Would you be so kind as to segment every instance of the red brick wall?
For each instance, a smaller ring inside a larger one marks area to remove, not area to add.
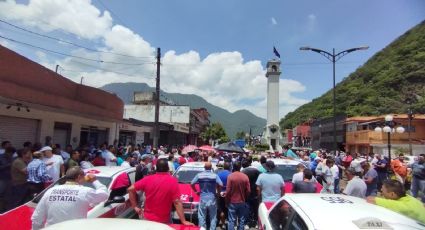
[[[305,125],[298,125],[300,126],[296,126],[296,131],[298,136],[310,137],[311,136],[310,127],[311,126]]]
[[[48,106],[88,115],[97,116],[104,118],[122,120],[123,116],[124,103],[121,99],[114,95],[99,89],[78,84],[8,49],[0,45],[0,96],[7,98]]]

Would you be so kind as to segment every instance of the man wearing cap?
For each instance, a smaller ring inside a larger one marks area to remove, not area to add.
[[[207,228],[207,214],[209,214],[209,222],[210,229],[216,229],[217,219],[217,204],[216,199],[217,191],[220,191],[223,184],[219,176],[212,171],[212,165],[209,161],[204,164],[205,171],[199,173],[195,176],[191,182],[191,186],[192,190],[200,196],[200,203],[198,211],[198,218],[200,227]],[[200,191],[197,191],[195,184],[199,184]]]
[[[148,175],[152,170],[152,165],[151,163],[152,159],[150,155],[151,154],[145,154],[143,155],[142,155],[140,163],[136,167],[135,181],[138,181]]]
[[[266,162],[265,167],[267,171],[266,173],[261,173],[256,182],[258,196],[261,197],[260,203],[263,202],[273,202],[277,201],[280,197],[284,195],[285,191],[284,188],[285,186],[284,181],[281,175],[277,173],[274,172],[275,166],[274,162],[270,160]]]
[[[33,160],[28,164],[27,169],[28,177],[27,181],[29,186],[30,195],[37,194],[43,191],[44,187],[44,183],[51,181],[51,177],[47,172],[46,168],[46,164],[41,160],[43,156],[43,152],[37,151],[33,153]]]
[[[108,192],[106,187],[97,180],[95,175],[90,174],[85,177],[83,170],[77,166],[69,169],[66,173],[66,184],[55,186],[46,191],[46,192],[38,204],[31,218],[32,222],[32,229],[37,230],[49,225],[50,225],[68,220],[87,218],[87,212],[93,204],[97,204],[108,199]],[[95,189],[80,185],[86,181],[92,183]]]
[[[353,168],[348,168],[346,171],[346,175],[349,181],[347,184],[346,188],[344,189],[343,194],[351,196],[353,196],[361,198],[365,198],[366,196],[367,186],[364,180],[360,179],[358,175],[357,176],[357,171]]]
[[[64,175],[64,170],[65,170],[64,166],[64,162],[62,157],[58,155],[54,155],[52,152],[52,148],[48,146],[44,146],[40,151],[44,154],[44,158],[43,160],[46,165],[46,168],[48,173],[51,177],[53,183],[57,181],[58,179]]]

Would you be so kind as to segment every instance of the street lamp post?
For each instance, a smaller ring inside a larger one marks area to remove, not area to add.
[[[409,148],[409,153],[412,157],[413,154],[412,153],[412,148],[411,135],[412,125],[412,121],[414,117],[414,116],[413,112],[411,108],[409,108],[408,111],[408,122],[409,120],[408,127],[408,132]]]
[[[405,129],[401,126],[395,128],[397,124],[397,123],[393,121],[393,116],[391,115],[386,115],[385,118],[385,126],[381,128],[379,126],[375,128],[375,132],[382,132],[387,133],[387,140],[388,154],[389,162],[391,162],[391,133],[404,133]]]
[[[358,50],[365,50],[369,48],[368,46],[360,46],[362,47],[353,48],[342,51],[336,54],[335,53],[335,49],[333,49],[332,53],[320,49],[308,47],[301,47],[300,50],[307,51],[309,50],[320,54],[325,57],[333,63],[333,143],[333,147],[336,154],[337,149],[336,132],[336,105],[335,76],[335,65],[336,61],[337,61],[347,54]]]

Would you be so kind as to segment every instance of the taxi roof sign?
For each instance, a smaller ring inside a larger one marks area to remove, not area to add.
[[[385,222],[377,218],[372,218],[366,217],[368,218],[363,218],[356,220],[351,221],[360,229],[382,229],[390,230],[394,229]]]
[[[94,169],[92,169],[85,172],[88,174],[99,174],[100,172],[101,171]]]

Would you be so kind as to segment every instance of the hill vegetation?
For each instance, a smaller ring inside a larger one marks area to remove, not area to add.
[[[425,113],[425,21],[424,21],[401,36],[385,48],[376,54],[371,58],[361,67],[351,74],[336,86],[336,113],[351,116],[358,116],[379,115],[393,113],[406,113],[410,105],[415,113]],[[285,129],[294,127],[298,124],[312,119],[332,117],[333,113],[332,89],[320,97],[315,99],[292,112],[287,114],[280,122],[280,126]]]

